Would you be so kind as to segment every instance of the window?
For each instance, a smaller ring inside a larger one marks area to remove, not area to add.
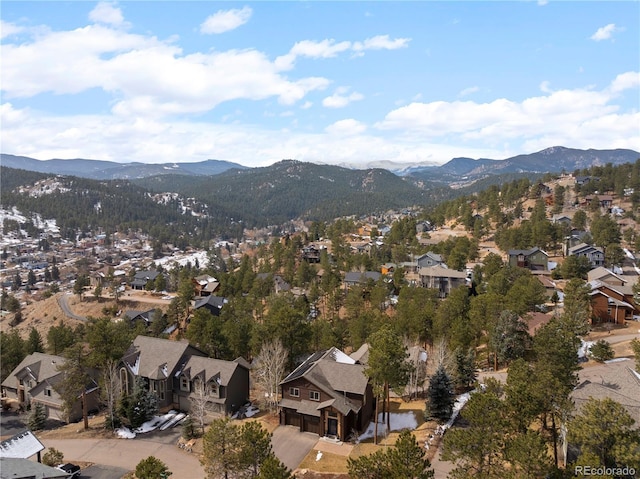
[[[320,401],[320,393],[317,391],[309,391],[309,398],[314,401]]]
[[[50,397],[51,397],[52,393],[52,392],[50,388],[46,388],[44,391],[44,395]]]
[[[128,376],[127,372],[125,368],[121,368],[120,371],[120,379],[121,385],[125,393],[125,394],[129,394],[129,387]]]
[[[297,388],[291,387],[290,389],[289,387],[289,392],[290,396],[295,397],[299,397],[300,395],[299,389]]]
[[[183,391],[189,392],[190,390],[189,384],[189,380],[186,376],[182,375],[180,379],[180,390]]]
[[[217,396],[218,394],[218,384],[216,380],[211,380],[213,381],[209,381],[207,389],[208,389],[207,394],[213,396]]]

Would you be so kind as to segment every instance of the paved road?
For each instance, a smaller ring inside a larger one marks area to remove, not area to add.
[[[119,467],[115,467],[98,465],[94,465],[81,471],[80,479],[121,479],[125,474],[129,472],[128,470]]]
[[[159,442],[135,439],[130,440],[124,439],[44,439],[40,441],[48,448],[53,447],[63,452],[66,461],[70,462],[79,461],[90,462],[106,466],[121,468],[127,471],[134,470],[139,461],[149,456],[153,456],[162,460],[172,473],[171,479],[202,479],[205,474],[197,456],[178,448],[175,444],[170,445]]]
[[[297,427],[291,426],[280,426],[274,430],[271,442],[274,454],[291,470],[295,470],[306,456],[319,440],[319,435],[311,433],[301,433]]]
[[[86,317],[77,315],[73,313],[69,306],[68,301],[68,295],[65,293],[57,295],[57,301],[64,313],[69,317],[77,320],[86,321],[87,319]]]

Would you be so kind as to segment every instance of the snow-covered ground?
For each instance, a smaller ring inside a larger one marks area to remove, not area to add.
[[[159,429],[164,430],[162,426],[171,422],[175,422],[176,425],[180,420],[185,418],[185,414],[181,414],[174,410],[172,410],[163,415],[154,416],[152,419],[144,423],[133,431],[126,427],[122,427],[116,430],[116,435],[121,438],[127,439],[131,439],[135,438],[137,434],[143,434]],[[177,421],[174,420],[179,416],[183,417]]]
[[[578,351],[578,357],[581,359],[586,359],[588,358],[588,354],[591,348],[595,343],[595,341],[586,341],[582,340],[581,345]]]
[[[167,256],[154,261],[156,266],[160,265],[169,269],[175,264],[179,264],[181,266],[185,266],[188,262],[195,266],[197,260],[200,267],[205,267],[208,265],[209,261],[206,251],[200,251],[188,254],[176,254],[171,256]]]
[[[390,425],[391,431],[397,431],[405,429],[413,429],[417,428],[418,423],[413,412],[408,412],[404,413],[390,413]],[[365,432],[359,436],[359,441],[374,437],[375,423],[372,421]],[[386,420],[382,421],[382,412],[378,416],[378,437],[383,436],[386,428]]]

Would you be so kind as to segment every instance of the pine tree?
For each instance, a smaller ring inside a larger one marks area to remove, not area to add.
[[[172,473],[162,461],[153,456],[150,456],[142,460],[136,465],[135,472],[135,477],[138,479],[167,479]]]
[[[28,421],[28,425],[31,430],[36,431],[44,429],[47,417],[46,412],[44,407],[40,402],[36,402],[34,406]]]
[[[455,399],[450,377],[441,364],[434,375],[431,379],[427,393],[428,399],[426,406],[426,415],[433,418],[443,421],[448,420],[451,416]]]
[[[40,352],[40,353],[44,352],[44,347],[42,338],[39,332],[33,327],[32,327],[30,331],[28,339],[26,343],[26,348],[27,354],[31,354],[35,352]]]

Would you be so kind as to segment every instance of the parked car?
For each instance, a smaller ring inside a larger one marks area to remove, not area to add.
[[[68,463],[58,466],[58,470],[59,469],[69,474],[70,474],[69,478],[78,478],[80,475],[80,467],[77,465],[71,463]]]

